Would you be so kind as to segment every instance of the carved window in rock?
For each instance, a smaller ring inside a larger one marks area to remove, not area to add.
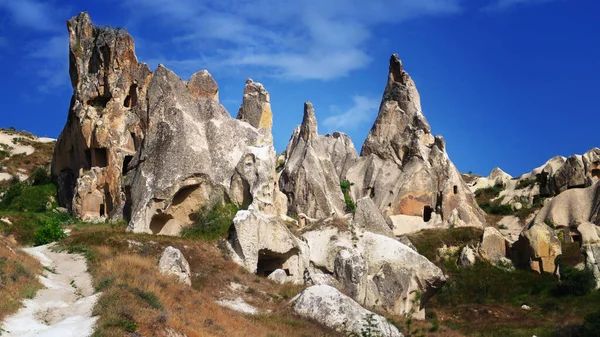
[[[430,205],[426,205],[423,209],[423,221],[425,222],[429,222],[431,219],[433,211],[433,209]]]
[[[132,108],[136,106],[138,102],[137,91],[137,84],[133,83],[130,87],[129,92],[124,101],[124,107],[128,108]]]
[[[454,184],[453,189],[454,194],[458,194],[458,187],[459,186],[455,185]]]
[[[99,167],[103,168],[108,166],[108,160],[107,149],[105,148],[96,148],[92,150],[92,165],[95,167]]]

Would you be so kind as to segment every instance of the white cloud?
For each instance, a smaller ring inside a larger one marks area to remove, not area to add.
[[[322,124],[325,126],[328,132],[337,131],[347,131],[355,129],[365,122],[370,122],[374,120],[380,103],[379,99],[365,97],[363,96],[353,96],[353,106],[347,111],[330,116],[325,119]],[[335,107],[332,107],[332,110],[339,110]]]
[[[523,5],[530,5],[550,2],[556,0],[495,0],[483,8],[484,11],[489,11],[489,12],[506,10],[513,7]]]
[[[197,69],[208,68],[232,71],[245,67],[258,68],[265,74],[291,80],[318,79],[326,80],[344,76],[354,70],[364,68],[371,60],[368,51],[368,44],[372,39],[375,27],[382,24],[393,23],[424,16],[450,14],[460,11],[460,0],[304,0],[289,1],[269,0],[216,0],[199,2],[191,0],[127,0],[124,5],[135,21],[142,23],[151,21],[169,28],[175,36],[170,42],[170,54],[179,49],[179,56],[163,63],[179,72],[178,66]],[[152,58],[161,59],[154,54]]]

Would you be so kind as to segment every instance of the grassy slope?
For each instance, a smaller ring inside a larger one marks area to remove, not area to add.
[[[427,230],[411,235],[410,239],[420,252],[440,266],[448,277],[448,281],[445,287],[431,299],[429,309],[438,315],[443,325],[470,336],[569,336],[566,332],[570,326],[577,326],[581,324],[585,315],[600,310],[600,292],[596,291],[584,296],[556,296],[553,291],[558,282],[552,275],[540,275],[531,271],[519,270],[508,272],[482,262],[470,268],[457,268],[455,261],[441,261],[436,258],[436,250],[444,244],[463,247],[467,244],[472,244],[479,241],[482,231],[470,228],[457,228],[445,230]],[[568,264],[575,264],[580,254],[571,246],[563,260],[569,260]],[[533,308],[529,311],[521,309],[523,303]]]
[[[106,225],[80,225],[75,227],[71,235],[60,243],[62,247],[73,252],[83,252],[87,257],[96,288],[103,293],[93,314],[100,316],[95,336],[122,336],[124,332],[137,332],[146,336],[162,336],[170,329],[192,336],[338,336],[318,325],[295,317],[289,310],[288,300],[301,291],[301,287],[290,285],[277,285],[265,278],[250,274],[224,257],[215,244],[174,237],[143,235],[126,233],[123,228]],[[179,248],[189,261],[193,275],[191,288],[174,282],[158,273],[157,262],[164,248],[169,245]],[[270,314],[249,316],[221,307],[214,302],[229,293],[228,285],[233,282],[243,285],[245,289],[233,297],[241,296],[247,302],[265,311],[271,310]]]

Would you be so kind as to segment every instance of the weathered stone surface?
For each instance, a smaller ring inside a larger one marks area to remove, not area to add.
[[[345,207],[344,198],[340,186],[340,174],[344,172],[344,165],[351,162],[357,155],[353,145],[349,138],[341,133],[337,133],[333,136],[318,136],[317,122],[312,104],[305,102],[303,122],[294,132],[286,150],[286,162],[279,181],[281,189],[288,197],[288,214],[293,215],[298,215],[302,213],[311,218],[321,219],[345,214]]]
[[[536,272],[555,273],[557,268],[556,259],[562,252],[560,241],[552,229],[543,223],[533,223],[525,228],[521,234],[518,241],[513,244],[513,257],[516,264],[529,267]]]
[[[303,241],[295,237],[283,223],[279,217],[265,214],[258,211],[251,205],[248,211],[239,211],[234,220],[234,229],[228,243],[234,261],[242,265],[249,271],[266,277],[276,270],[281,269],[285,271],[289,282],[300,283],[304,282],[304,273],[308,266],[308,247]]]
[[[287,280],[287,276],[286,272],[282,269],[277,269],[268,275],[268,279],[280,284],[282,284],[286,282]]]
[[[73,91],[67,122],[56,144],[51,173],[57,177],[59,200],[60,205],[73,210],[75,215],[81,218],[93,218],[102,217],[121,218],[125,203],[125,195],[122,184],[123,172],[128,170],[127,163],[139,148],[146,131],[145,117],[147,112],[146,97],[146,89],[152,77],[152,73],[146,64],[139,63],[135,55],[133,38],[124,30],[94,26],[88,14],[82,13],[67,22],[69,37],[69,53],[70,65],[69,70]],[[76,189],[78,179],[93,167],[100,169],[93,174],[105,182],[93,192],[86,187],[82,190]],[[85,202],[85,205],[79,204],[73,206],[73,202]],[[95,195],[93,200],[87,197],[91,194]]]
[[[549,221],[558,226],[566,228],[579,225],[580,223],[590,222],[600,226],[600,182],[596,182],[594,185],[584,188],[571,189],[563,192],[548,202],[537,215],[534,220],[535,223],[542,224]]]
[[[476,257],[475,250],[468,246],[465,246],[462,250],[459,256],[458,261],[458,265],[464,268],[469,267],[475,264],[476,262]]]
[[[377,234],[393,237],[395,236],[378,209],[369,196],[356,200],[356,209],[354,215],[354,221],[355,225],[364,230]]]
[[[243,102],[238,112],[237,120],[238,119],[246,121],[256,128],[266,128],[270,130],[272,127],[272,114],[270,102],[270,96],[262,84],[254,82],[252,79],[248,79],[244,91]]]
[[[383,317],[373,313],[365,309],[359,304],[336,289],[327,285],[317,285],[308,288],[292,300],[292,305],[295,313],[303,317],[314,320],[328,327],[340,332],[353,334],[360,334],[368,316],[372,316],[376,331],[372,331],[378,336],[387,337],[399,337],[403,336],[400,332]]]
[[[507,244],[505,239],[503,235],[496,228],[492,227],[486,227],[479,246],[479,253],[483,259],[488,261],[493,264],[497,264],[501,259],[506,257],[506,248]]]
[[[596,182],[600,179],[600,148],[592,148],[582,156],[583,158],[583,162],[585,167],[586,177],[590,185]]]
[[[337,281],[336,286],[364,306],[377,308],[392,313],[400,315],[413,315],[417,318],[423,318],[424,313],[423,309],[429,299],[445,283],[445,278],[441,270],[425,258],[407,246],[392,238],[357,229],[355,233],[339,230],[335,228],[328,228],[324,230],[317,230],[304,233],[303,237],[306,241],[310,250],[310,263],[323,271],[331,272]],[[417,293],[422,294],[420,302],[414,297]]]
[[[349,169],[346,175],[347,180],[354,182],[353,193],[356,200],[366,196],[372,196],[374,202],[386,218],[397,214],[423,217],[425,222],[429,222],[433,213],[441,214],[440,221],[445,225],[468,226],[482,226],[485,221],[484,215],[461,176],[447,156],[444,139],[440,136],[432,136],[430,127],[421,110],[419,94],[413,81],[403,69],[402,64],[397,55],[392,55],[390,62],[389,75],[378,116],[362,148],[361,156],[353,167]],[[450,221],[453,210],[456,215]]]
[[[185,258],[180,250],[175,248],[171,246],[166,247],[161,256],[159,262],[159,269],[162,274],[170,275],[176,277],[180,282],[191,286],[191,272],[190,267],[188,262]]]
[[[231,118],[226,110],[213,99],[194,98],[187,83],[161,65],[156,71],[148,89],[149,115],[147,134],[142,149],[133,161],[137,168],[127,176],[130,198],[132,202],[129,228],[135,232],[178,235],[180,230],[193,222],[193,213],[207,205],[228,200],[245,207],[252,204],[256,210],[267,214],[278,215],[285,213],[285,197],[279,191],[276,180],[275,161],[276,156],[268,130],[259,130],[242,121]]]
[[[585,268],[586,268],[592,271],[596,280],[596,289],[600,289],[600,227],[588,222],[589,223],[584,223],[578,226],[577,229],[581,236],[581,250],[585,258]]]
[[[569,189],[577,187],[585,187],[586,183],[586,177],[585,168],[582,157],[583,156],[574,155],[569,157],[563,165],[555,172],[550,181],[551,187],[555,195],[557,195]]]
[[[207,70],[203,70],[192,75],[187,84],[191,97],[195,100],[202,98],[211,99],[218,102],[219,100],[218,90],[218,86],[216,82],[211,75]]]

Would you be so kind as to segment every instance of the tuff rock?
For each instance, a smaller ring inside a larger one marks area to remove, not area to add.
[[[363,330],[366,319],[370,316],[373,318],[373,331],[377,336],[388,337],[402,337],[403,335],[383,317],[373,313],[365,309],[359,304],[336,289],[327,285],[316,285],[306,289],[293,299],[291,303],[295,313],[303,317],[314,320],[328,327],[340,332],[347,334],[360,334]]]
[[[540,211],[535,218],[534,222],[540,224],[548,222],[560,227],[575,227],[582,223],[590,222],[596,225],[600,225],[600,182],[597,182],[593,185],[586,188],[571,189],[563,192],[548,202]]]
[[[270,130],[272,127],[272,113],[270,103],[270,96],[262,84],[254,82],[252,79],[248,79],[244,91],[243,102],[238,112],[237,120],[238,119],[246,121],[255,128],[266,128]]]
[[[513,259],[517,265],[521,265],[539,273],[555,273],[557,270],[556,260],[558,256],[562,254],[561,243],[557,236],[551,228],[542,223],[532,223],[523,230],[520,235],[518,241],[514,243],[512,247]]]
[[[191,286],[191,274],[190,267],[188,262],[185,258],[180,250],[175,248],[171,246],[166,247],[161,256],[159,262],[159,269],[162,274],[173,276],[180,282]]]
[[[578,226],[577,229],[581,236],[581,250],[584,256],[585,262],[585,268],[591,270],[596,280],[596,289],[600,289],[600,227],[588,222],[589,223],[584,223]]]
[[[479,253],[483,259],[484,259],[495,265],[499,263],[502,259],[506,257],[507,253],[507,243],[503,235],[496,228],[492,227],[486,227],[479,246]]]

